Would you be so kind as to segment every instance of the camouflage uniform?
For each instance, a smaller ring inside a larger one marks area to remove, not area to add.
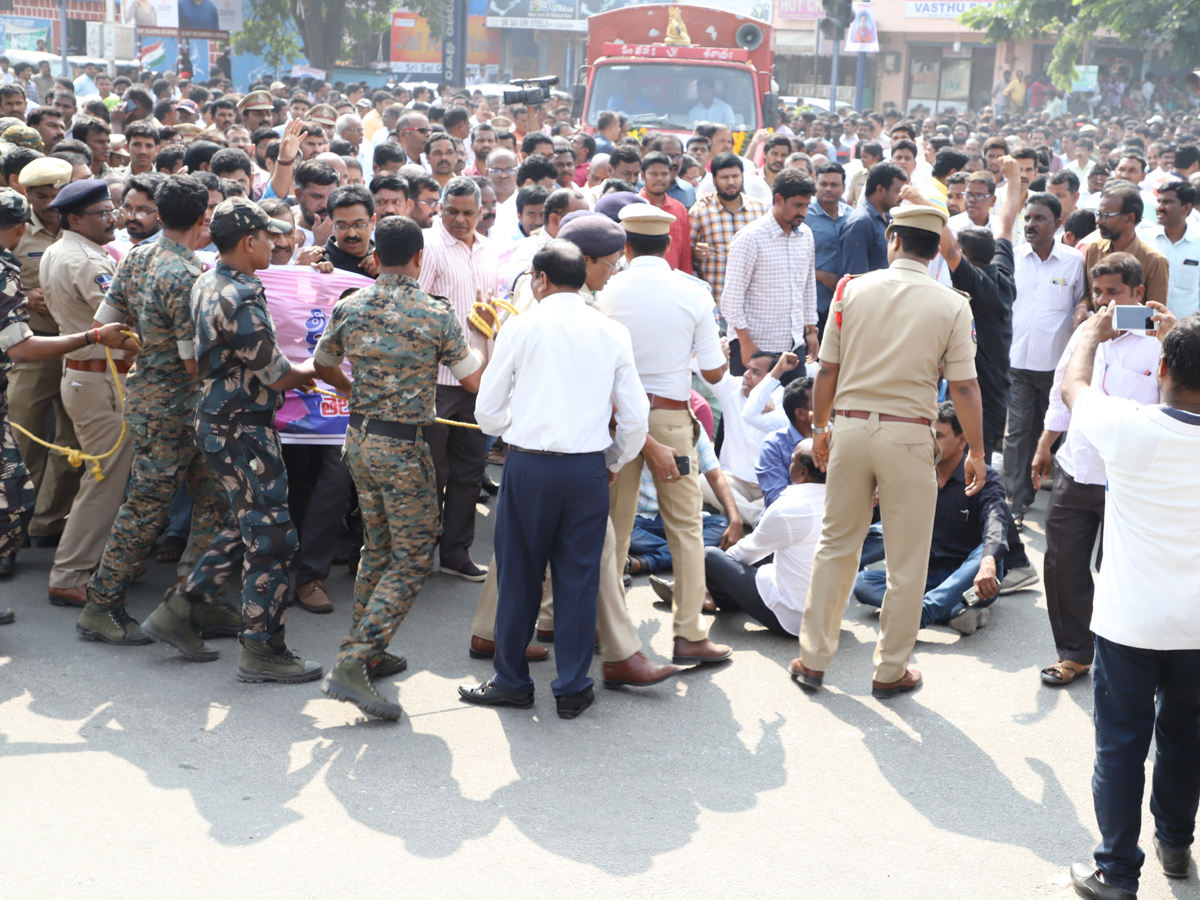
[[[273,415],[283,402],[283,393],[265,387],[282,379],[291,368],[278,345],[262,285],[256,276],[239,272],[219,261],[215,269],[201,275],[190,294],[200,394],[197,410],[196,443],[226,491],[236,523],[217,534],[180,589],[188,598],[211,600],[239,564],[243,566],[244,582],[242,598],[243,638],[267,642],[283,630],[288,590],[287,566],[298,546],[297,536],[287,508],[287,480]]]
[[[314,354],[316,364],[336,368],[348,356],[355,375],[350,403],[352,417],[365,417],[346,431],[345,455],[357,489],[365,542],[356,579],[353,624],[340,646],[339,663],[349,660],[363,663],[386,648],[406,615],[422,583],[432,569],[439,530],[435,474],[428,444],[421,435],[409,440],[369,432],[373,422],[429,426],[434,420],[436,375],[439,363],[446,364],[461,379],[479,368],[480,362],[467,347],[457,315],[446,301],[425,294],[411,277],[381,274],[374,286],[361,290],[337,304]]]
[[[8,249],[0,248],[0,559],[4,559],[23,544],[24,531],[33,512],[36,496],[9,422],[6,394],[7,373],[13,364],[6,354],[9,348],[29,338],[32,334],[25,309],[26,303],[19,278],[20,266],[16,257]]]
[[[167,519],[169,507],[181,483],[185,482],[193,503],[193,542],[201,554],[220,530],[234,527],[226,496],[207,461],[197,448],[194,417],[199,394],[196,377],[186,371],[184,360],[193,358],[194,337],[190,303],[191,291],[203,268],[193,251],[161,235],[157,240],[134,247],[122,262],[95,319],[104,323],[132,320],[142,346],[137,365],[126,384],[125,414],[135,450],[128,495],[118,514],[99,568],[89,583],[88,598],[105,608],[123,601],[124,592],[151,549]]]

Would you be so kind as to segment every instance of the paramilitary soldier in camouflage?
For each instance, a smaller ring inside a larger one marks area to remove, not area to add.
[[[477,392],[484,361],[467,346],[457,316],[446,301],[426,295],[417,285],[424,239],[420,227],[410,218],[394,216],[379,222],[376,233],[377,283],[337,303],[314,355],[318,376],[350,397],[350,422],[345,441],[345,455],[358,492],[365,540],[355,585],[354,618],[350,633],[342,640],[338,662],[321,685],[324,693],[336,699],[354,703],[365,712],[386,719],[399,719],[402,707],[380,696],[369,678],[404,670],[405,660],[384,652],[433,566],[439,530],[435,477],[431,454],[421,429],[434,423],[436,375],[439,363],[446,365],[467,390]],[[355,377],[353,385],[339,366],[349,357]]]
[[[94,320],[100,323],[131,321],[141,343],[137,366],[127,381],[125,414],[135,449],[128,495],[117,516],[100,564],[88,586],[88,600],[76,628],[85,639],[123,645],[152,643],[128,616],[113,614],[114,607],[124,606],[124,592],[145,560],[166,521],[171,502],[184,481],[193,502],[192,540],[202,554],[220,529],[234,527],[226,496],[202,453],[196,448],[194,418],[198,397],[190,297],[203,268],[193,250],[205,222],[208,200],[208,190],[189,175],[167,177],[155,194],[164,231],[156,240],[135,246],[123,260]],[[197,627],[204,636],[235,636],[242,630],[240,613],[216,602],[195,607]]]
[[[142,630],[154,639],[169,643],[192,660],[213,660],[219,655],[196,634],[192,605],[210,601],[240,562],[243,566],[241,657],[237,674],[238,680],[293,682],[316,680],[322,673],[321,665],[300,659],[285,646],[284,624],[288,586],[287,566],[297,547],[297,537],[287,507],[287,481],[274,417],[283,400],[283,392],[310,383],[316,375],[311,360],[294,367],[279,349],[262,285],[254,272],[269,267],[272,245],[269,232],[286,233],[292,226],[269,216],[246,198],[229,198],[215,208],[209,230],[220,255],[217,267],[201,276],[193,289],[191,302],[200,397],[196,414],[196,443],[228,493],[236,526],[218,534],[184,582],[146,619]]]
[[[7,375],[12,363],[56,358],[64,353],[99,342],[109,347],[119,347],[125,341],[120,324],[86,332],[59,336],[36,336],[29,327],[19,275],[20,265],[12,251],[24,234],[30,218],[30,207],[25,198],[11,189],[0,188],[0,558],[5,558],[23,543],[25,527],[33,511],[35,498],[33,486],[21,457],[9,420],[6,396]],[[0,624],[10,624],[14,618],[12,610],[0,610]]]

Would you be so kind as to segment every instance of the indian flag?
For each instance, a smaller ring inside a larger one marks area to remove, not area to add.
[[[141,56],[141,62],[144,67],[152,69],[164,63],[166,59],[166,54],[162,40],[158,41],[143,48]]]

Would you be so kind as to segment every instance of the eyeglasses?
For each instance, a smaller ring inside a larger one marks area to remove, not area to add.
[[[148,217],[157,213],[156,209],[137,208],[125,204],[120,209],[127,217],[131,216],[137,218],[143,218]]]
[[[1108,212],[1096,211],[1094,215],[1097,221],[1105,221],[1118,216],[1127,215],[1126,213],[1118,212]]]
[[[418,199],[414,202],[427,206],[431,210],[435,210],[442,205],[439,198],[435,198],[433,199]]]
[[[600,258],[598,261],[603,263],[609,270],[611,272],[617,271],[620,267],[618,262],[613,262],[603,258]]]
[[[428,135],[432,133],[432,128],[428,126],[422,127],[410,127],[401,130],[404,131],[415,131],[420,133],[424,135]]]
[[[494,175],[515,175],[518,170],[514,166],[509,168],[493,168],[489,169],[489,172]]]
[[[366,220],[358,220],[349,223],[340,221],[333,223],[332,227],[335,232],[342,233],[353,230],[365,230],[370,226],[370,222]]]
[[[98,216],[104,219],[115,219],[117,216],[117,210],[113,209],[108,209],[104,210],[99,210],[77,214],[81,216]]]
[[[987,201],[986,200],[993,195],[986,192],[966,192],[962,195],[966,198],[979,202]]]

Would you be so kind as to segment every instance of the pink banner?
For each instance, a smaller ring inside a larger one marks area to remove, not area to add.
[[[306,266],[273,266],[258,273],[263,284],[280,346],[290,361],[299,363],[311,358],[334,306],[343,295],[374,284],[371,278],[335,269],[332,274],[322,274]],[[287,393],[284,405],[277,414],[276,421],[282,443],[340,445],[343,441],[349,416],[348,401],[315,394],[307,395],[294,390]],[[318,387],[332,391],[330,386],[318,381]],[[343,366],[349,372],[349,362]]]

